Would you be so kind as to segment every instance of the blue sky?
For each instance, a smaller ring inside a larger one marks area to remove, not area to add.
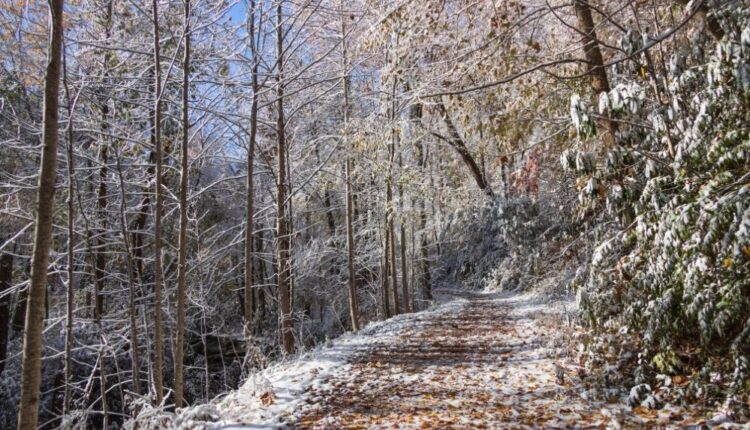
[[[244,0],[240,0],[229,9],[229,15],[232,19],[232,22],[235,23],[244,22],[246,15],[246,6]]]

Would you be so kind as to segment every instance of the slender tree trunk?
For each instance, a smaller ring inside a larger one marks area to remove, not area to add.
[[[386,235],[388,235],[390,245],[388,254],[386,256],[386,264],[388,264],[391,276],[391,293],[393,294],[394,314],[401,314],[397,285],[398,279],[395,260],[395,249],[396,245],[395,241],[394,228],[395,209],[393,202],[393,170],[395,151],[395,144],[398,137],[398,132],[396,128],[396,100],[397,80],[394,76],[392,87],[390,112],[391,128],[391,139],[388,145],[388,171],[386,181]]]
[[[94,306],[94,320],[99,321],[104,312],[104,297],[103,293],[105,285],[104,284],[106,261],[106,242],[103,238],[106,233],[107,228],[106,223],[107,191],[106,182],[108,174],[107,170],[108,156],[108,148],[105,142],[100,148],[100,158],[102,164],[99,173],[99,185],[97,195],[98,218],[100,223],[95,239],[94,252],[95,301]],[[106,119],[102,119],[106,124]]]
[[[596,98],[603,92],[609,92],[610,88],[602,54],[599,45],[590,6],[586,0],[574,0],[574,4],[579,30],[583,35],[582,41],[585,57],[587,61],[587,70],[590,76],[592,89]],[[607,118],[602,118],[600,122],[605,131],[603,138],[606,148],[613,148],[615,145],[615,134],[617,130],[617,124],[613,121]]]
[[[343,71],[344,111],[344,131],[343,135],[344,143],[344,147],[347,152],[345,163],[346,201],[346,221],[348,288],[349,298],[349,310],[352,329],[355,333],[360,328],[358,302],[356,283],[356,274],[354,266],[355,247],[353,221],[353,203],[352,180],[352,158],[349,152],[348,125],[351,108],[350,103],[350,82],[347,45],[346,15],[343,12],[344,4],[343,0],[340,2],[341,18],[342,50]]]
[[[409,290],[408,275],[406,253],[406,231],[404,223],[400,222],[400,254],[402,282],[403,307],[405,312],[412,312],[411,305],[409,299]]]
[[[7,356],[7,346],[9,339],[10,307],[10,297],[5,295],[7,290],[12,286],[13,262],[13,255],[10,253],[0,253],[0,297],[0,325],[0,376],[4,369]],[[5,241],[0,237],[0,244]]]
[[[435,136],[443,139],[458,152],[467,168],[468,168],[478,187],[489,197],[493,197],[494,194],[490,186],[473,157],[466,146],[460,134],[454,124],[442,100],[443,99],[439,99],[437,106],[439,112],[447,127],[449,134],[447,138],[440,135]]]
[[[105,286],[104,280],[106,273],[106,242],[105,237],[107,229],[107,216],[106,211],[108,202],[107,198],[108,156],[108,146],[107,137],[109,125],[108,121],[109,107],[105,96],[101,106],[101,120],[102,140],[99,145],[101,165],[99,172],[99,184],[97,198],[98,220],[101,224],[97,235],[94,249],[95,279],[94,285],[95,289],[94,320],[98,321],[105,312],[105,306],[103,293]],[[104,9],[104,24],[105,40],[109,40],[111,35],[113,7],[112,1],[109,0]],[[108,56],[105,53],[102,63],[105,78],[109,77]]]
[[[25,325],[26,312],[27,308],[28,296],[28,287],[27,287],[19,291],[14,312],[12,324],[12,332],[16,335],[23,333]],[[30,276],[30,270],[27,270],[27,276]]]
[[[430,285],[430,277],[426,226],[427,222],[426,203],[423,195],[419,200],[418,224],[420,243],[419,249],[420,253],[420,258],[415,257],[416,251],[412,249],[412,261],[416,260],[418,264],[412,266],[412,273],[417,272],[417,275],[413,275],[419,285],[419,292],[423,299],[432,301]],[[414,143],[414,154],[420,172],[424,175],[425,171],[427,156],[420,137]],[[411,124],[415,127],[422,127],[423,106],[419,101],[410,107],[409,116]],[[417,289],[415,284],[412,283],[413,294],[412,297],[416,296]],[[412,228],[412,243],[414,243],[416,232]],[[405,91],[410,92],[408,82],[405,82]],[[412,302],[412,311],[417,309],[416,303]]]
[[[287,174],[286,172],[287,206],[286,211],[287,221],[287,225],[286,229],[289,239],[287,251],[288,258],[289,274],[288,280],[290,303],[290,315],[294,316],[296,283],[293,261],[291,258],[294,249],[296,233],[295,232],[293,210],[293,203],[290,194],[293,189],[292,184],[292,176],[290,154],[288,145],[285,151]]]
[[[384,237],[384,243],[382,267],[382,289],[383,303],[384,317],[389,319],[392,315],[390,307],[389,278],[390,269],[389,268],[390,242],[390,238],[387,219],[384,223],[383,235]]]
[[[258,67],[259,61],[256,44],[255,26],[256,8],[255,0],[251,0],[249,13],[249,32],[252,57],[252,96],[250,118],[250,133],[248,145],[247,156],[246,203],[247,207],[246,212],[245,246],[244,255],[245,297],[244,305],[245,321],[245,336],[248,349],[246,353],[250,353],[251,342],[254,332],[254,312],[252,300],[253,296],[253,277],[255,269],[253,263],[254,227],[254,162],[257,130],[258,98],[259,85],[258,80]]]
[[[106,342],[103,341],[99,351],[99,364],[98,369],[99,373],[100,393],[102,409],[102,429],[108,429],[109,415],[108,388],[105,361],[105,354]],[[102,339],[104,336],[102,331],[102,333]],[[101,332],[101,326],[99,328]]]
[[[162,322],[162,284],[163,280],[162,257],[162,209],[163,205],[162,182],[162,171],[163,153],[161,137],[161,85],[160,46],[158,8],[158,0],[152,0],[153,13],[154,71],[155,82],[154,89],[154,118],[153,123],[155,142],[155,185],[154,190],[155,196],[154,231],[154,348],[155,352],[154,361],[154,374],[155,404],[160,405],[163,399],[163,345]]]
[[[187,247],[188,207],[188,183],[189,179],[188,150],[190,125],[189,118],[189,86],[190,64],[190,19],[191,7],[190,0],[184,0],[184,46],[182,96],[182,126],[183,130],[182,137],[180,167],[180,216],[178,250],[177,299],[177,328],[174,357],[174,393],[175,408],[182,408],[184,399],[184,362],[185,308],[185,294]]]
[[[255,312],[254,327],[255,332],[259,332],[259,322],[264,320],[266,312],[266,271],[265,264],[263,259],[259,259],[256,266],[254,262],[254,278],[256,283],[260,285],[260,288],[257,288],[257,307]],[[254,242],[256,255],[261,255],[263,251],[262,242],[262,233]]]
[[[119,154],[116,154],[116,160],[120,185],[121,200],[120,209],[120,217],[121,233],[125,247],[127,263],[129,294],[129,312],[130,334],[131,367],[133,391],[137,394],[141,394],[140,381],[140,367],[139,344],[137,320],[136,293],[136,275],[134,261],[127,228],[127,221],[125,213],[126,197],[125,186]]]
[[[403,305],[404,311],[408,313],[412,311],[410,301],[407,264],[406,257],[406,232],[404,220],[402,218],[399,223],[400,227],[400,257],[401,265],[402,285]],[[401,213],[404,214],[404,203],[405,203],[403,190],[403,186],[399,183],[398,187],[399,199],[399,208]],[[399,150],[398,164],[399,170],[402,168],[403,164],[401,153]]]
[[[52,238],[52,229],[58,136],[58,102],[63,31],[63,0],[49,0],[51,34],[45,78],[42,141],[43,145],[39,175],[36,205],[36,220],[32,258],[32,265],[24,337],[20,402],[18,413],[18,430],[35,430],[37,426],[41,377],[41,360],[42,338],[45,310],[45,298],[50,245]]]
[[[427,222],[428,216],[425,198],[420,198],[419,219],[420,253],[419,263],[420,271],[419,279],[421,295],[422,299],[428,301],[432,301],[429,261],[429,256]],[[418,166],[421,172],[424,172],[426,161],[426,155],[422,143],[416,143],[416,155],[418,162]]]
[[[390,245],[388,258],[389,260],[389,268],[391,275],[391,292],[393,296],[394,314],[397,315],[401,313],[400,301],[398,291],[398,273],[396,267],[395,247],[396,248],[393,210],[391,211],[391,215],[388,220],[388,229],[387,233],[390,239]]]
[[[74,303],[75,267],[74,254],[76,239],[74,227],[75,207],[74,203],[75,195],[75,184],[74,179],[75,171],[74,144],[72,124],[73,118],[73,108],[67,78],[67,67],[64,52],[62,53],[63,79],[68,117],[68,122],[66,127],[67,153],[67,172],[68,188],[67,203],[68,207],[67,222],[68,235],[67,254],[67,276],[66,309],[65,348],[64,381],[64,390],[62,414],[64,418],[68,416],[71,397],[72,362]]]
[[[277,259],[278,269],[277,273],[278,290],[280,306],[280,327],[283,352],[290,355],[294,350],[294,341],[293,324],[291,310],[291,296],[290,279],[291,271],[289,259],[290,239],[288,229],[288,220],[286,212],[287,199],[286,180],[287,169],[286,164],[286,152],[284,106],[284,91],[283,74],[284,70],[282,17],[283,7],[283,2],[279,0],[276,10],[276,16],[277,80],[277,139],[278,173],[277,196]]]

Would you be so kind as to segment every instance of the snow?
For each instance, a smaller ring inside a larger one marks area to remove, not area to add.
[[[657,411],[649,393],[632,393],[590,384],[583,369],[570,354],[570,330],[560,321],[576,305],[570,300],[553,300],[532,294],[474,293],[442,291],[436,295],[446,302],[427,311],[397,316],[386,321],[371,324],[356,334],[349,334],[307,353],[268,368],[251,377],[242,387],[217,403],[210,428],[233,429],[272,429],[387,428],[408,429],[515,428],[638,428],[657,424],[669,429],[706,421],[688,410],[669,405]]]
[[[221,418],[217,426],[224,429],[266,429],[271,430],[284,428],[286,421],[296,418],[295,414],[310,398],[309,394],[312,389],[326,388],[326,380],[335,374],[344,374],[352,367],[348,362],[355,353],[368,349],[374,346],[392,342],[407,330],[416,317],[439,313],[460,306],[458,302],[453,302],[436,309],[425,311],[418,314],[403,314],[384,321],[372,322],[357,333],[348,333],[313,350],[288,360],[279,362],[248,378],[241,388],[229,394],[216,405]],[[269,392],[273,393],[273,403],[269,405],[263,403],[263,395]]]

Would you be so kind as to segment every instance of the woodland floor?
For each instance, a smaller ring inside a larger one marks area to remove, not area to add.
[[[657,411],[628,407],[622,397],[614,394],[609,400],[591,400],[594,390],[578,376],[585,376],[567,353],[571,330],[563,323],[566,306],[573,306],[568,302],[545,303],[531,296],[505,296],[494,294],[464,294],[431,311],[400,316],[326,348],[328,357],[344,357],[342,364],[330,365],[300,387],[296,394],[276,389],[273,397],[265,393],[265,406],[274,409],[276,401],[287,405],[277,410],[278,428],[307,429],[435,429],[562,428],[685,428],[706,422],[679,408],[667,408]],[[258,428],[259,421],[238,419],[241,428]],[[284,396],[300,397],[290,404]],[[235,399],[232,403],[236,405],[243,400]],[[560,369],[565,375],[559,379]]]

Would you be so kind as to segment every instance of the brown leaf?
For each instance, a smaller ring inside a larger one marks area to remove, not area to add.
[[[260,400],[262,405],[267,407],[273,405],[275,402],[275,394],[271,391],[266,391],[260,396]]]

